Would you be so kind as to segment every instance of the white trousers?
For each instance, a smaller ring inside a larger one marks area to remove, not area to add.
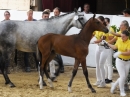
[[[115,88],[118,84],[119,86],[121,94],[123,91],[124,93],[124,87],[125,81],[128,75],[130,67],[130,61],[123,61],[118,58],[116,58],[116,67],[119,74],[119,77],[116,81],[114,85],[115,85]]]
[[[55,64],[59,64],[54,60],[53,60],[49,63],[50,69],[50,75],[51,77],[55,77],[54,72],[55,74]]]
[[[104,66],[105,70],[105,79],[113,80],[112,79],[113,73],[112,60],[113,50],[112,49],[108,49],[109,51],[108,52],[108,56],[106,60],[106,62]]]
[[[97,81],[100,81],[105,82],[105,72],[104,65],[108,56],[109,52],[109,49],[105,49],[104,46],[97,46],[96,49],[95,57],[96,59],[96,75]]]

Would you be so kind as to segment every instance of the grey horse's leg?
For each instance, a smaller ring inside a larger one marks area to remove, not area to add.
[[[9,84],[11,88],[12,87],[16,87],[15,86],[10,80],[7,74],[7,67],[6,62],[10,61],[9,60],[8,54],[7,56],[6,54],[3,56],[1,56],[1,60],[0,64],[1,68],[1,71],[4,77],[6,82],[5,83],[5,84]],[[6,58],[7,58],[7,59],[6,60]]]
[[[63,69],[64,69],[63,62],[62,58],[60,57],[62,56],[57,54],[55,58],[53,59],[58,62],[59,65],[55,73],[55,77],[56,75],[57,77],[60,73],[60,70]],[[55,80],[53,79],[56,77],[52,78],[52,80]]]
[[[79,61],[75,59],[74,69],[73,70],[71,78],[68,85],[68,92],[72,92],[71,88],[73,80],[77,72],[78,68],[78,67],[80,63]]]
[[[64,65],[63,65],[63,61],[61,55],[58,54],[56,54],[56,57],[53,59],[58,62],[59,65],[59,68],[57,69],[55,74],[57,76],[59,75],[59,70],[60,70],[61,73],[64,73]],[[58,69],[59,69],[59,70]]]

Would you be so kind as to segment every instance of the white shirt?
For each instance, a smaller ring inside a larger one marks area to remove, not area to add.
[[[81,13],[86,14],[94,14],[92,12],[86,13],[84,11]]]

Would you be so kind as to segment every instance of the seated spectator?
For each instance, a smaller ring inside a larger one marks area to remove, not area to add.
[[[86,14],[92,14],[92,12],[90,12],[90,5],[87,3],[84,4],[84,9],[83,13]]]
[[[30,72],[31,70],[28,58],[29,58],[29,53],[28,52],[24,52],[24,56],[25,70],[26,72]],[[37,21],[37,20],[33,18],[33,10],[31,8],[27,13],[27,19],[24,21]],[[36,63],[36,68],[38,65],[38,61],[36,59],[36,54],[34,52],[33,55],[35,59]]]
[[[50,16],[50,11],[51,13],[50,9],[45,9],[44,11],[48,12]]]
[[[60,8],[57,7],[53,9],[54,16],[52,16],[53,18],[56,17],[60,16],[60,11],[61,13]]]
[[[49,15],[50,13],[46,11],[43,11],[42,15],[42,19],[40,20],[47,19],[49,18]]]
[[[2,21],[9,20],[10,20],[10,12],[9,11],[5,11],[4,14],[4,18],[6,18]]]
[[[127,9],[123,10],[123,15],[126,17],[130,17],[130,9],[129,8],[125,8]]]

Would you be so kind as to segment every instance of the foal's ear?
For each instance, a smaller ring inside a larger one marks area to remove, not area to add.
[[[77,13],[77,9],[75,8],[74,7],[74,12]]]
[[[96,15],[94,12],[93,19],[94,19]]]

